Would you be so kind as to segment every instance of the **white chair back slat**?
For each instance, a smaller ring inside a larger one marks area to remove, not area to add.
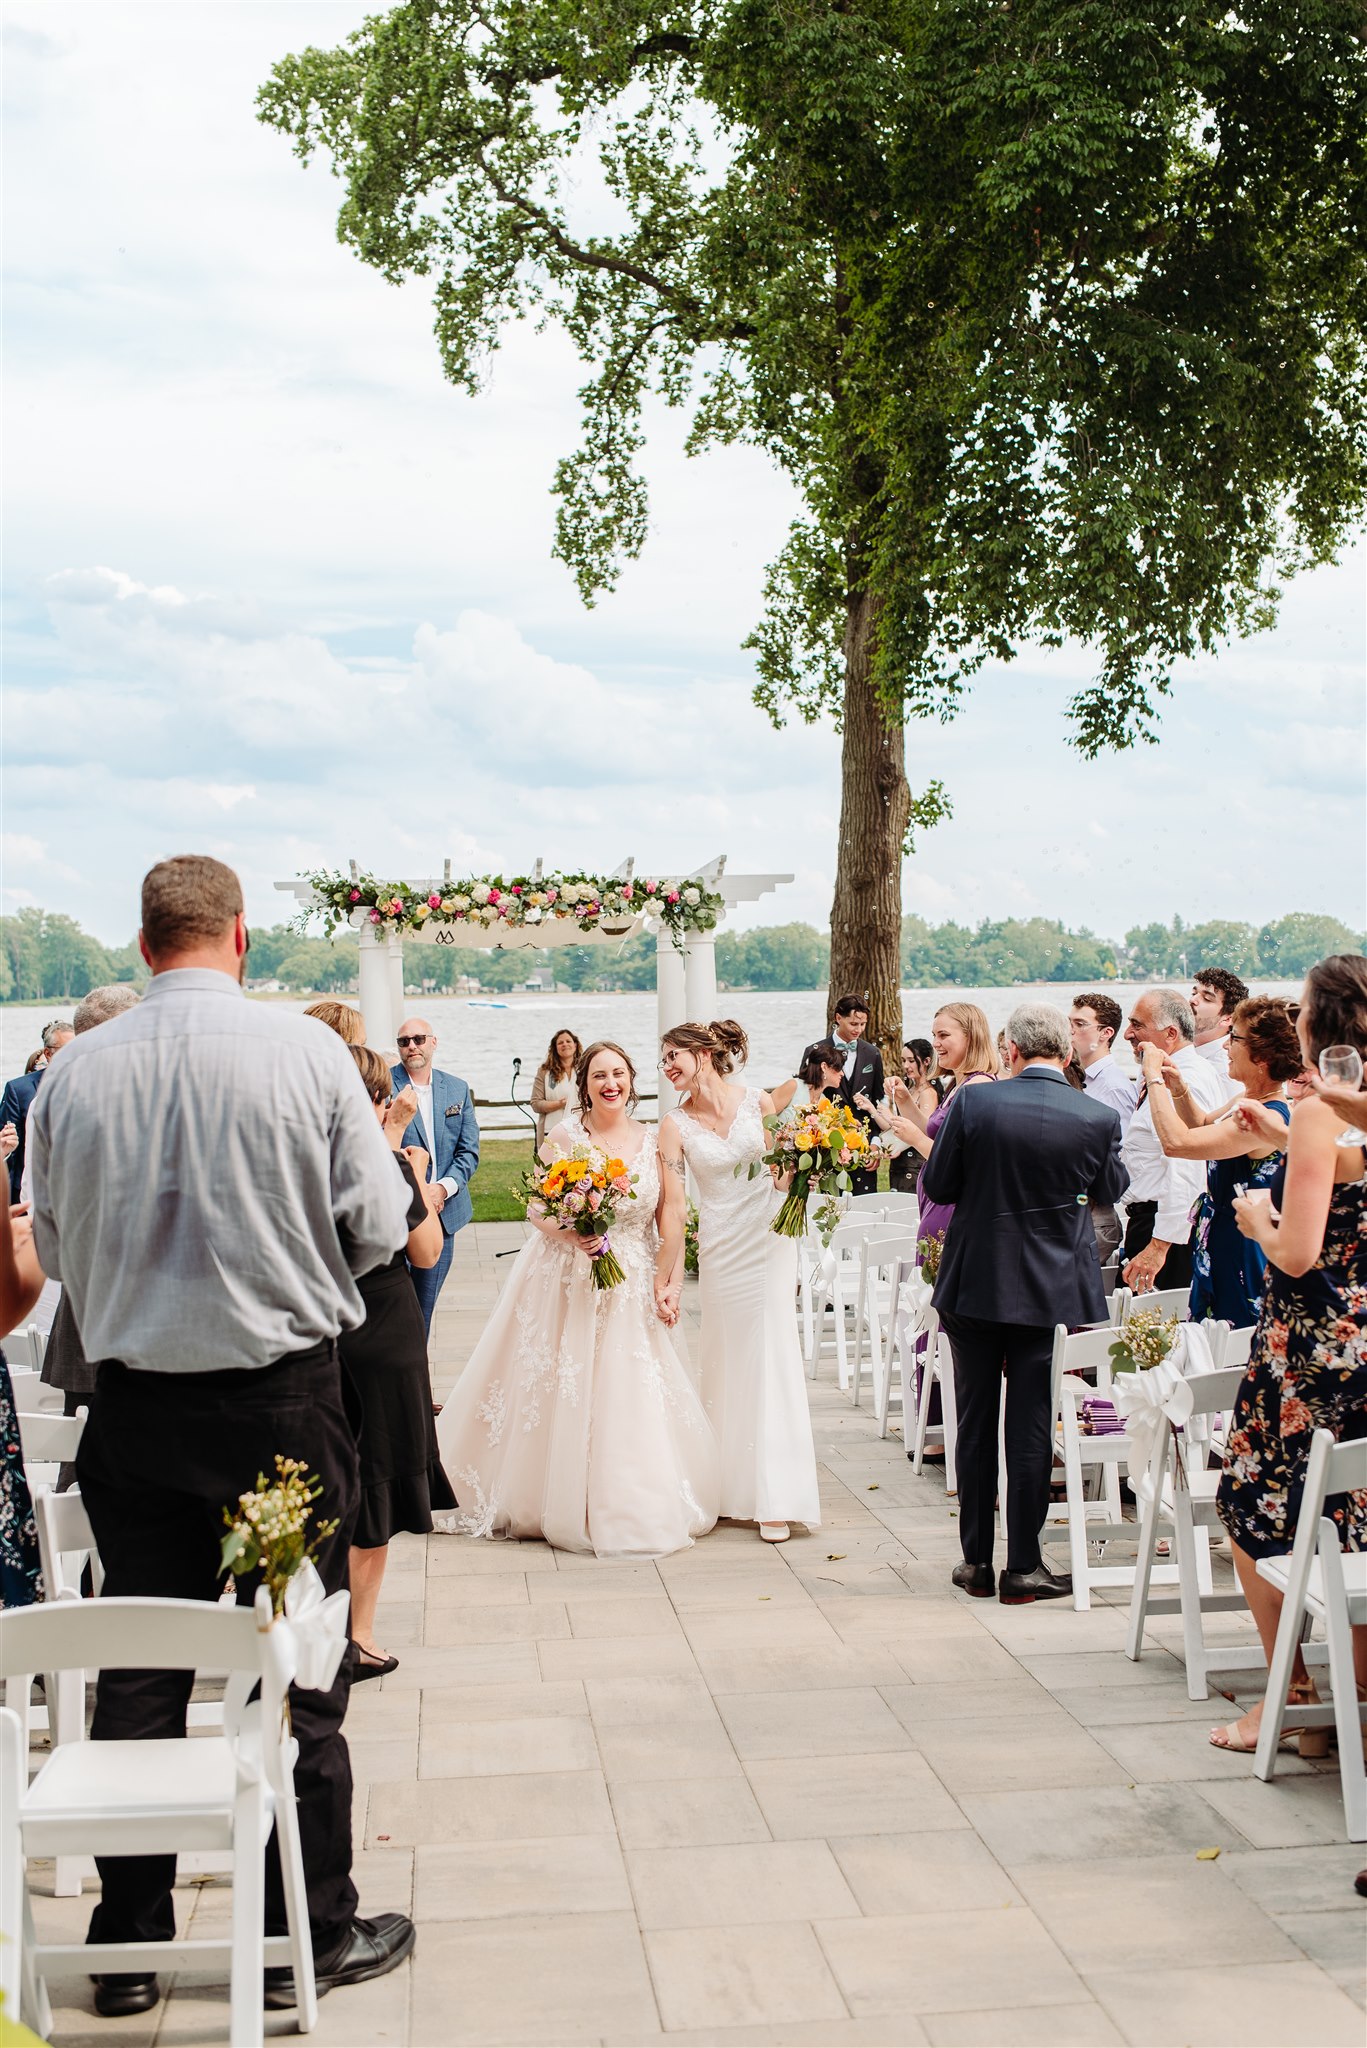
[[[1290,1556],[1259,1559],[1257,1572],[1284,1594],[1253,1770],[1265,1782],[1273,1776],[1281,1735],[1289,1717],[1287,1698],[1294,1658],[1308,1615],[1319,1615],[1325,1627],[1332,1706],[1296,1707],[1293,1720],[1299,1725],[1321,1725],[1331,1718],[1337,1730],[1341,1789],[1348,1838],[1355,1842],[1367,1841],[1367,1775],[1363,1746],[1364,1705],[1358,1701],[1353,1655],[1353,1628],[1367,1623],[1367,1587],[1356,1573],[1350,1595],[1338,1525],[1323,1512],[1326,1502],[1340,1494],[1367,1491],[1367,1438],[1336,1443],[1328,1429],[1313,1433],[1295,1539]]]
[[[857,1407],[866,1357],[876,1406],[880,1402],[885,1348],[883,1334],[884,1320],[891,1307],[897,1265],[916,1257],[916,1232],[895,1220],[874,1226],[864,1237],[860,1250],[853,1357],[851,1368],[851,1400]]]
[[[1218,1341],[1212,1339],[1212,1349],[1217,1367],[1237,1367],[1245,1370],[1250,1362],[1253,1339],[1256,1333],[1256,1325],[1237,1328],[1232,1328],[1227,1324],[1219,1324],[1215,1326],[1220,1333]]]
[[[19,1409],[16,1416],[26,1470],[37,1464],[53,1464],[74,1460],[84,1426],[86,1410],[78,1410],[76,1415],[68,1417],[61,1414],[33,1413]]]

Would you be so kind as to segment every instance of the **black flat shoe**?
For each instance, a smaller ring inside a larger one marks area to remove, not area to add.
[[[143,2013],[153,2008],[159,2002],[160,1994],[157,1976],[119,1973],[93,1977],[95,2010],[101,2017],[120,2017]]]
[[[953,1585],[976,1597],[991,1597],[996,1589],[996,1580],[994,1570],[990,1564],[971,1564],[965,1561],[955,1566],[951,1575]]]
[[[399,1660],[393,1655],[381,1658],[364,1649],[353,1640],[351,1646],[355,1652],[351,1675],[351,1685],[387,1675],[398,1668]]]
[[[414,1949],[417,1934],[412,1920],[403,1914],[385,1913],[369,1920],[356,1918],[338,1946],[326,1956],[315,1958],[315,1984],[319,1996],[333,1988],[362,1983],[382,1976],[399,1965]],[[264,2006],[272,2011],[294,2007],[296,2000],[293,1971],[289,1966],[265,1969]]]
[[[1071,1575],[1054,1573],[1042,1564],[1029,1573],[1003,1571],[999,1583],[999,1598],[1002,1604],[1029,1604],[1037,1600],[1071,1597],[1073,1589]]]

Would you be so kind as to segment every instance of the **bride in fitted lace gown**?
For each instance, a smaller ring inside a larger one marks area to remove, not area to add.
[[[664,1038],[662,1069],[684,1102],[660,1121],[660,1148],[668,1192],[663,1221],[668,1272],[660,1292],[662,1313],[678,1314],[684,1162],[693,1173],[699,1204],[699,1273],[701,1304],[701,1380],[704,1405],[718,1437],[721,1465],[720,1517],[760,1523],[760,1535],[770,1542],[787,1538],[789,1520],[819,1527],[820,1513],[816,1459],[796,1320],[797,1246],[770,1229],[779,1199],[767,1172],[749,1180],[736,1173],[769,1149],[762,1118],[772,1101],[757,1088],[742,1088],[724,1078],[749,1049],[741,1027],[730,1020],[709,1025],[682,1024]]]
[[[580,1105],[549,1134],[542,1157],[563,1156],[584,1139],[624,1159],[636,1177],[636,1200],[622,1204],[610,1241],[626,1277],[610,1290],[595,1289],[583,1240],[542,1219],[513,1266],[492,1315],[436,1425],[441,1457],[460,1504],[454,1531],[481,1536],[543,1537],[555,1547],[605,1556],[655,1557],[677,1551],[714,1525],[718,1505],[718,1468],[715,1436],[655,1300],[660,1178],[655,1133],[626,1116],[634,1095],[634,1072],[621,1048],[599,1044],[582,1055],[576,1075]]]

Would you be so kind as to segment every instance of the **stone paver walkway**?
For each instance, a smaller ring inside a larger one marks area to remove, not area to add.
[[[1363,1913],[1351,1883],[1367,1852],[1345,1842],[1336,1772],[1287,1758],[1270,1786],[1205,1740],[1225,1702],[1189,1703],[1180,1664],[1163,1646],[1128,1663],[1121,1607],[1008,1609],[954,1593],[955,1516],[938,1473],[914,1479],[902,1449],[824,1381],[813,1389],[825,1526],[775,1551],[733,1525],[657,1565],[598,1563],[533,1545],[408,1538],[394,1545],[378,1633],[403,1659],[395,1675],[357,1691],[350,1714],[362,1909],[409,1908],[419,1924],[416,1958],[389,1979],[323,2000],[319,2048],[477,2044],[865,2044],[865,2048],[1142,2044],[1142,2048],[1362,2048]],[[224,1995],[188,1986],[143,2020],[101,2023],[75,1986],[57,2013],[56,2043],[190,2044],[224,2039]],[[438,1393],[456,1378],[506,1267],[494,1259],[521,1231],[482,1225],[466,1232],[434,1333]],[[209,1880],[177,1891],[197,1930],[226,1920],[228,1888]],[[43,1928],[83,1930],[89,1901],[38,1901]],[[1214,1624],[1243,1641],[1246,1622]]]

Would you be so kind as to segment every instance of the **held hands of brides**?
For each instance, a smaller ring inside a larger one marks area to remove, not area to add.
[[[654,1287],[656,1311],[659,1318],[667,1327],[673,1327],[678,1321],[680,1310],[681,1288],[678,1282],[662,1283],[657,1279]]]

